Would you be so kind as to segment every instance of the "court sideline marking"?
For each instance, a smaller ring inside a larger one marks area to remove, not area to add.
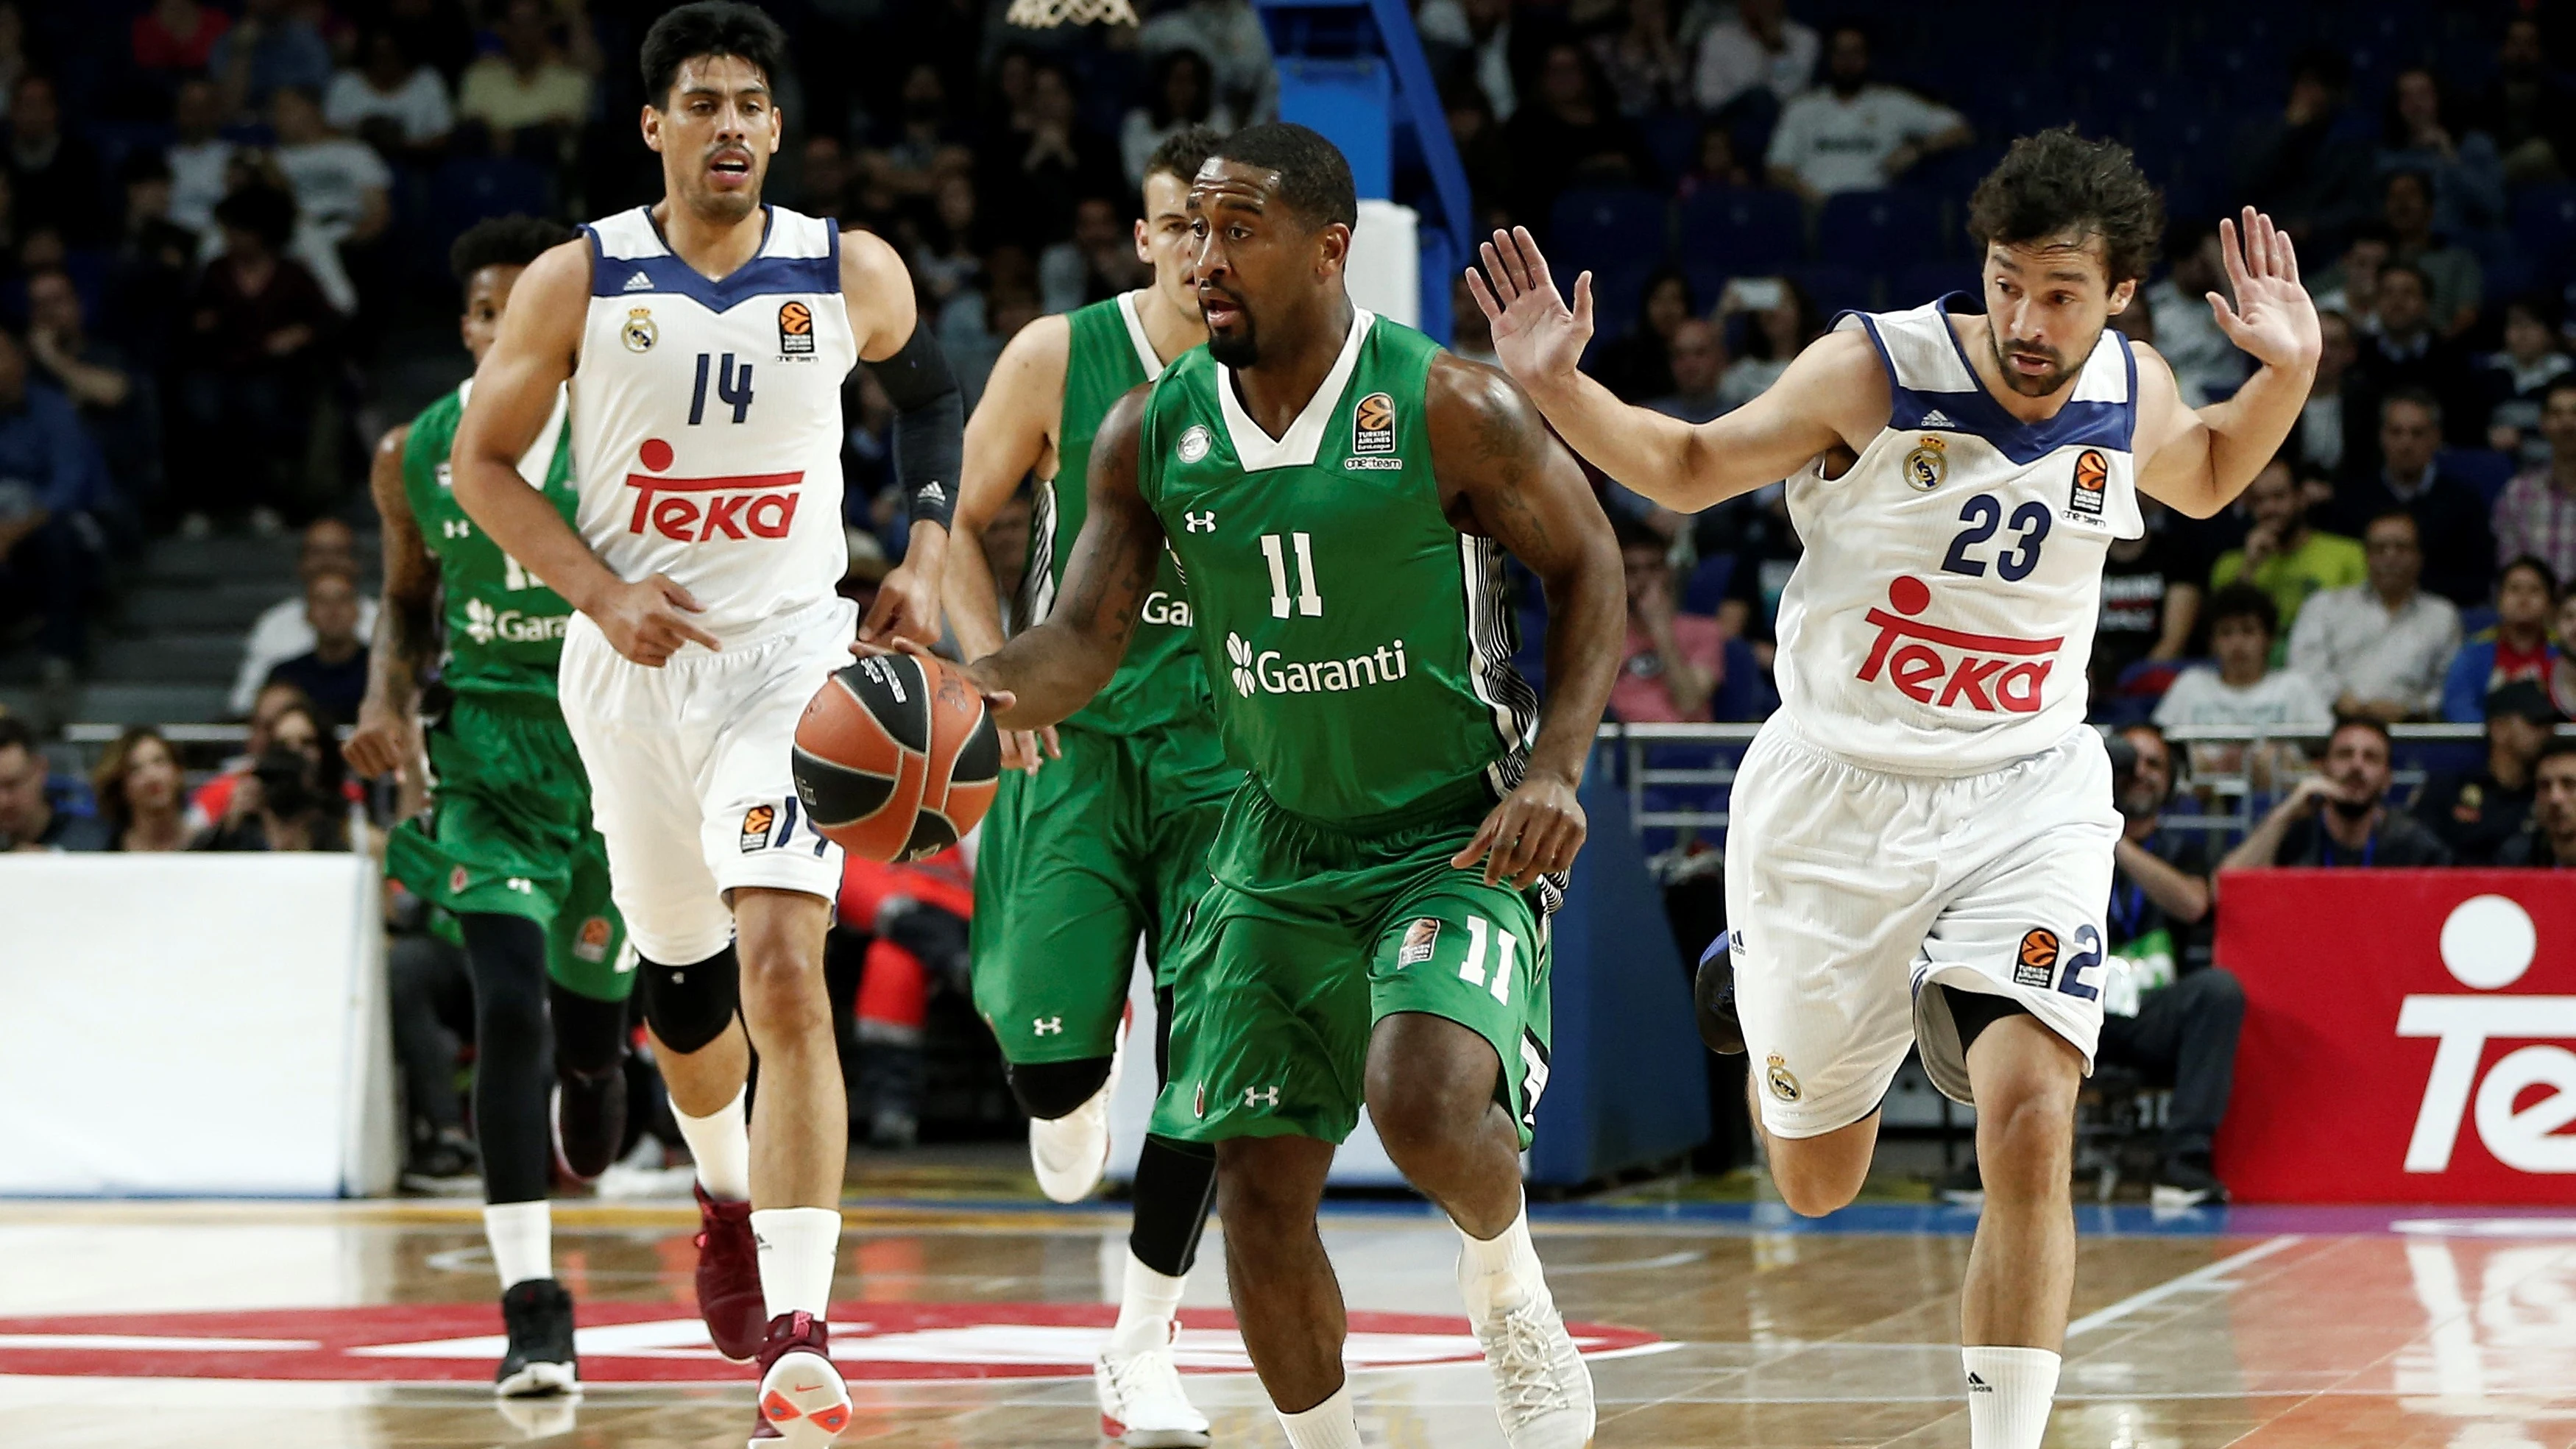
[[[2064,1337],[2068,1339],[2108,1326],[2136,1312],[2181,1293],[2231,1286],[2218,1282],[2230,1272],[2305,1241],[2304,1235],[2284,1234],[2108,1305],[2069,1324]]]

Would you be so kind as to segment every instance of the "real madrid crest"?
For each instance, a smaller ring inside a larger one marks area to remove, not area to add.
[[[1909,452],[1903,461],[1903,474],[1908,484],[1918,491],[1929,492],[1936,488],[1946,477],[1946,444],[1939,436],[1924,435],[1920,439],[1920,445]]]
[[[1784,1102],[1795,1103],[1801,1098],[1801,1088],[1795,1076],[1786,1068],[1784,1058],[1776,1052],[1767,1056],[1766,1075],[1769,1090],[1774,1097]]]
[[[658,342],[658,328],[652,319],[648,307],[635,307],[630,310],[622,331],[622,339],[627,350],[640,354],[648,351]]]

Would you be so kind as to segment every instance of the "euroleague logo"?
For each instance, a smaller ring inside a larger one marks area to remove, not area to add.
[[[486,1384],[508,1345],[496,1307],[486,1302],[273,1310],[0,1318],[0,1375],[99,1376],[294,1381]],[[967,1379],[1088,1379],[1117,1314],[1106,1304],[844,1302],[831,1306],[831,1357],[851,1381],[916,1382]],[[574,1340],[585,1384],[698,1383],[743,1384],[747,1371],[721,1358],[689,1303],[585,1300]],[[1353,1311],[1344,1356],[1350,1368],[1379,1369],[1479,1362],[1482,1356],[1464,1318]],[[1248,1373],[1251,1367],[1230,1311],[1184,1308],[1173,1348],[1176,1365],[1188,1373]],[[1587,1358],[1664,1352],[1678,1346],[1636,1329],[1569,1321],[1567,1329]]]
[[[2046,928],[2032,928],[2023,935],[2019,945],[2014,973],[2016,985],[2042,989],[2048,988],[2054,980],[2054,971],[2060,956],[2060,940],[2055,932]]]
[[[815,345],[813,313],[805,302],[792,300],[781,304],[777,320],[779,351],[782,357],[805,356],[813,354]]]
[[[2076,459],[2072,476],[2069,507],[2072,512],[2098,518],[2104,515],[2109,471],[2107,456],[2098,449],[2086,448]]]

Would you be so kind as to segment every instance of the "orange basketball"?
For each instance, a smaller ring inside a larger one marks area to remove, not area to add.
[[[925,857],[953,844],[980,821],[995,795],[1000,761],[999,736],[981,695],[955,668],[936,659],[898,654],[859,659],[827,681],[806,706],[795,733],[793,769],[798,795],[812,823],[824,836],[867,859],[895,863]]]
[[[2056,933],[2043,928],[2035,928],[2025,933],[2019,945],[2019,959],[2025,965],[2041,969],[2053,967],[2058,960],[2060,944]]]

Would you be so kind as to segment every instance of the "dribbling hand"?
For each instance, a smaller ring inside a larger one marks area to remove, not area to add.
[[[873,643],[863,637],[853,641],[849,648],[852,655],[863,659],[900,653],[937,661],[966,680],[985,701],[988,711],[997,716],[1016,705],[1016,694],[996,688],[976,664],[962,664],[942,659],[929,647],[909,637],[898,635],[883,644]],[[1010,756],[1013,735],[1024,735],[1030,732],[999,729],[1003,748],[1002,763],[1004,768],[1022,768]],[[1051,727],[1042,731],[1052,749],[1054,733]]]
[[[1454,869],[1474,869],[1481,859],[1485,883],[1491,885],[1507,878],[1518,889],[1528,889],[1543,875],[1569,870],[1586,836],[1587,823],[1573,784],[1561,779],[1533,774],[1490,812],[1472,840],[1451,860]]]
[[[898,637],[929,645],[937,641],[942,631],[939,569],[918,570],[908,561],[890,571],[882,581],[860,630],[859,638],[872,644],[885,644]]]
[[[721,647],[719,639],[690,621],[689,616],[703,611],[688,591],[663,575],[656,574],[644,579],[616,584],[589,613],[612,647],[622,656],[638,664],[658,669],[686,643],[695,642],[713,651]]]
[[[1470,268],[1465,275],[1469,289],[1488,321],[1493,347],[1505,370],[1526,387],[1536,388],[1572,379],[1594,329],[1591,275],[1587,270],[1576,278],[1570,310],[1553,283],[1545,260],[1527,228],[1517,227],[1508,232],[1498,230],[1480,247],[1483,269]]]

